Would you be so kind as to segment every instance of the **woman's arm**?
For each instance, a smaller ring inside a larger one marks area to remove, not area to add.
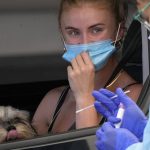
[[[37,131],[38,135],[40,135],[47,134],[48,132],[49,125],[53,115],[53,113],[55,110],[58,99],[62,90],[62,87],[60,88],[53,89],[47,93],[41,101],[41,102],[37,108],[32,120],[32,124],[36,131]]]
[[[93,104],[94,103],[94,99],[92,95],[92,91],[94,90],[94,86],[95,72],[94,66],[89,56],[86,52],[84,52],[79,55],[71,62],[71,66],[68,66],[67,71],[68,69],[68,78],[70,86],[76,101],[76,111],[77,111],[86,107]],[[82,128],[94,126],[98,125],[99,120],[98,115],[94,107],[81,112],[76,114],[76,128]]]

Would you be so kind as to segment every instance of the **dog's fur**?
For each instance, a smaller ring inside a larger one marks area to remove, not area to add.
[[[0,106],[0,143],[2,143],[8,141],[16,140],[21,139],[26,139],[34,137],[36,135],[35,131],[32,127],[29,120],[29,113],[28,111],[20,110],[10,106]]]

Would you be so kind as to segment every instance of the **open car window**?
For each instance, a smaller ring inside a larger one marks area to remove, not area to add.
[[[33,139],[28,140],[24,140],[16,142],[5,143],[0,145],[0,148],[4,150],[9,150],[9,149],[13,150],[15,149],[22,150],[20,149],[33,150],[44,150],[48,149],[55,150],[76,150],[78,147],[78,149],[87,150],[87,149],[92,150],[96,149],[95,146],[95,139],[96,141],[95,133],[97,129],[97,127],[92,127],[94,128],[83,129],[79,129],[81,130],[67,132],[59,134],[43,136],[41,138],[40,136]]]
[[[60,39],[60,35],[58,30],[57,15],[58,5],[60,0],[56,1],[42,0],[44,1],[38,0],[24,0],[22,1],[16,0],[12,2],[11,0],[2,0],[0,3],[1,16],[0,14],[1,21],[0,28],[1,39],[0,42],[0,68],[1,72],[0,79],[0,84],[4,84],[32,82],[67,79],[66,68],[66,63],[61,57],[64,52],[63,45],[62,41]]]
[[[33,115],[38,105],[43,97],[49,90],[62,85],[68,85],[66,70],[67,63],[62,59],[63,49],[62,41],[60,39],[57,23],[57,11],[60,0],[21,0],[23,1],[16,0],[14,1],[10,0],[4,1],[0,1],[0,8],[2,12],[0,16],[2,24],[0,24],[0,28],[2,37],[0,45],[1,50],[0,53],[0,71],[1,69],[0,78],[0,105],[10,105],[22,109],[27,110]],[[5,150],[19,150],[23,149],[34,150],[54,149],[61,150],[75,150],[79,149],[92,150],[96,149],[95,144],[95,134],[98,127],[84,129],[71,131],[58,134],[49,134],[42,136],[38,136],[32,139],[7,142],[0,145],[0,149]],[[133,61],[136,57],[130,59],[126,66],[128,70],[137,75],[137,72],[133,68],[132,64],[136,64],[136,68],[139,68],[138,71],[140,70],[138,77],[140,81],[144,81],[144,87],[139,97],[138,104],[147,115],[150,96],[150,91],[149,64],[143,67],[143,60],[147,60],[146,64],[150,63],[149,58],[150,55],[148,50],[148,53],[143,53],[142,60],[140,61]],[[142,47],[146,45],[149,50],[149,42],[142,42]],[[142,48],[138,55],[142,56]],[[129,22],[133,17],[129,15]],[[141,34],[147,34],[147,31]],[[144,70],[147,72],[143,75]],[[129,26],[130,22],[126,25]]]

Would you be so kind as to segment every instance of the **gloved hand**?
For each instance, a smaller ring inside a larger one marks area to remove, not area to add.
[[[133,134],[128,130],[123,128],[119,128],[117,129],[111,126],[110,122],[105,122],[102,126],[102,127],[97,130],[96,135],[97,139],[96,144],[97,149],[100,150],[124,150],[129,146],[135,143],[139,142],[136,136]]]
[[[96,101],[95,101],[94,105],[97,111],[98,112],[104,116],[106,119],[107,117],[107,120],[113,123],[117,123],[120,122],[120,119],[116,118],[117,113],[118,111],[118,107],[120,103],[121,102],[117,99],[119,98],[116,98],[112,100],[110,100],[110,98],[116,95],[116,94],[106,89],[101,88],[99,91],[93,91],[92,95],[94,96]]]
[[[106,117],[111,123],[115,123],[117,122],[115,119],[117,112],[119,104],[121,103],[123,104],[125,108],[125,112],[123,117],[121,127],[124,128],[128,129],[130,131],[135,135],[136,135],[139,140],[142,141],[143,137],[143,132],[147,122],[147,119],[143,112],[140,109],[133,100],[132,100],[123,92],[121,88],[119,88],[116,90],[116,94],[119,96],[116,99],[110,100],[110,92],[107,90],[94,91],[93,94],[93,95],[97,101],[97,102],[94,103],[96,110]],[[102,103],[100,105],[98,102],[98,101]],[[110,106],[112,102],[113,104],[114,105]],[[109,102],[108,104],[108,101],[111,101],[111,103]],[[119,120],[118,121],[119,123]]]

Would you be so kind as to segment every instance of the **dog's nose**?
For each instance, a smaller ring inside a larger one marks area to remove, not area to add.
[[[7,127],[7,131],[15,130],[17,128],[15,126],[11,125]]]

